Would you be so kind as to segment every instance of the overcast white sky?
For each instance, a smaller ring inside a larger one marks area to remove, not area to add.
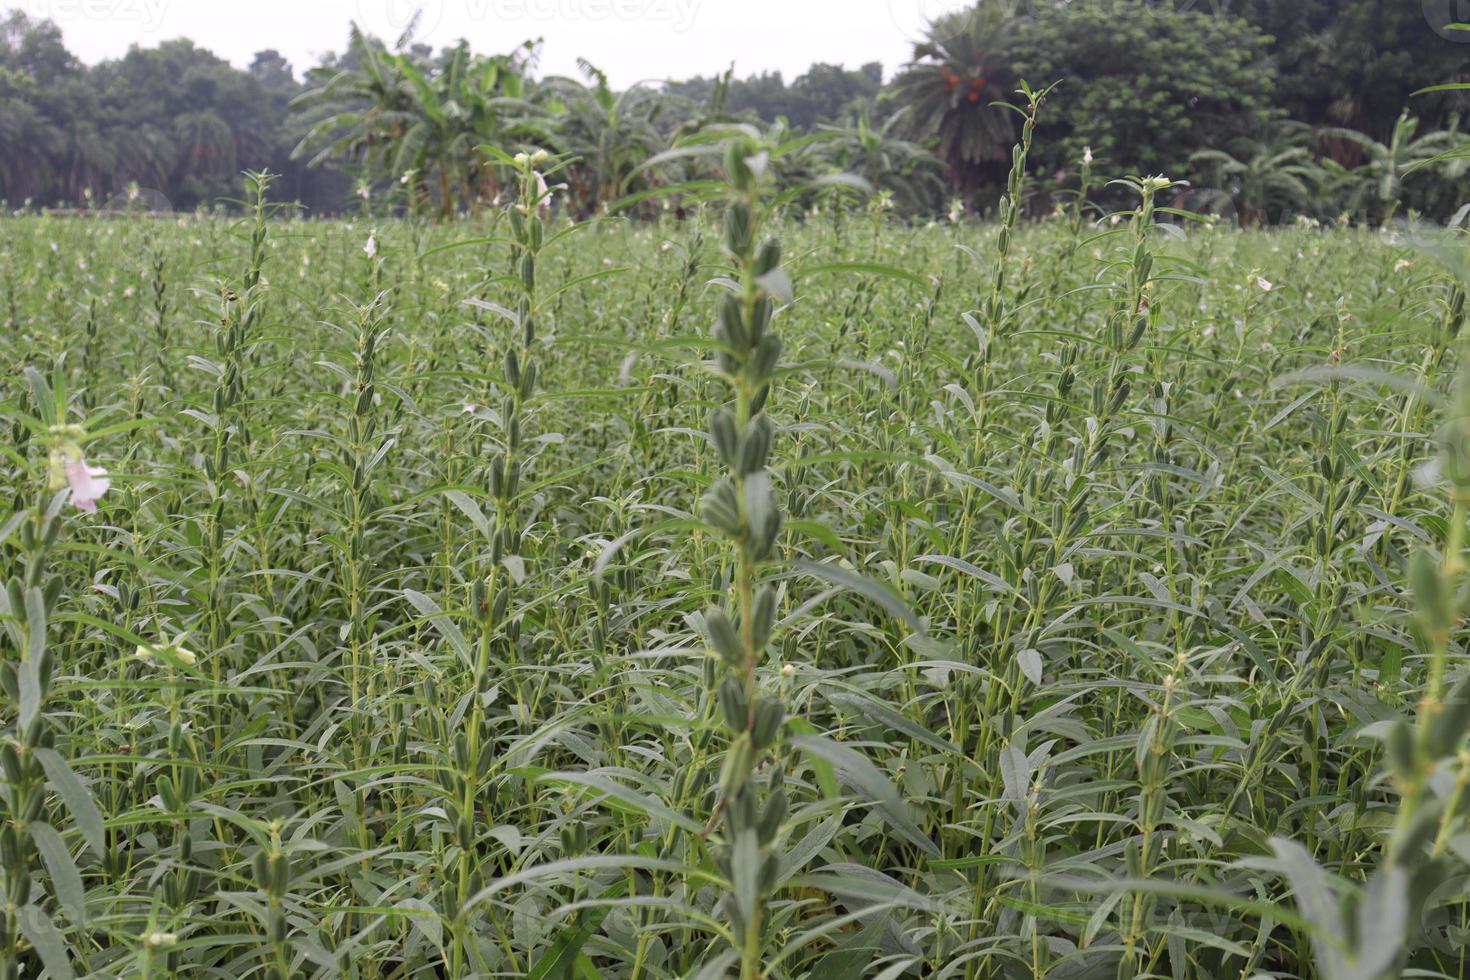
[[[259,49],[276,48],[301,72],[323,52],[343,50],[350,20],[393,42],[415,9],[422,8],[420,38],[438,47],[464,37],[481,53],[505,52],[527,37],[545,38],[541,74],[575,73],[578,55],[604,68],[619,87],[648,78],[681,78],[723,70],[733,60],[740,76],[779,68],[790,80],[816,60],[854,66],[881,60],[890,72],[906,61],[924,23],[943,12],[970,5],[963,0],[247,0],[0,0],[0,5],[57,21],[71,50],[88,63],[123,54],[133,43],[149,46],[182,35],[243,67]]]

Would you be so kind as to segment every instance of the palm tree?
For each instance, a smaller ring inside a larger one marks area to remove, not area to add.
[[[1364,149],[1364,160],[1351,170],[1329,160],[1324,163],[1331,178],[1331,190],[1337,194],[1345,211],[1364,216],[1374,223],[1385,223],[1394,216],[1404,196],[1404,179],[1411,171],[1425,169],[1428,164],[1436,163],[1441,175],[1452,181],[1462,177],[1470,165],[1470,159],[1443,155],[1458,144],[1462,135],[1452,130],[1432,132],[1418,135],[1419,120],[1410,116],[1406,110],[1400,116],[1388,141],[1381,143],[1358,131],[1347,129],[1327,129],[1322,134],[1330,138],[1351,141]]]
[[[65,140],[64,133],[23,97],[0,97],[0,197],[15,202],[28,198],[43,199],[51,190],[46,181],[53,170],[52,162],[61,151]]]
[[[482,199],[493,192],[493,170],[476,148],[539,132],[530,122],[530,104],[524,97],[524,70],[533,45],[527,44],[510,55],[488,58],[474,55],[463,40],[436,70],[405,53],[392,55],[354,26],[351,45],[358,65],[325,77],[321,85],[292,101],[294,112],[325,112],[293,151],[293,158],[320,146],[312,166],[333,158],[345,158],[362,166],[372,179],[403,179],[413,209],[429,185],[437,189],[440,217],[449,218],[461,203],[477,214]]]
[[[1204,175],[1208,184],[1232,202],[1244,225],[1257,226],[1290,211],[1303,212],[1312,207],[1327,173],[1315,161],[1306,143],[1307,127],[1297,123],[1286,123],[1266,139],[1244,137],[1230,142],[1228,150],[1204,150],[1190,156],[1190,165]]]
[[[311,154],[308,165],[315,167],[337,158],[359,166],[372,178],[398,178],[404,171],[392,169],[400,141],[416,120],[413,88],[399,70],[399,64],[376,39],[369,39],[355,23],[351,29],[348,56],[349,68],[314,68],[307,76],[320,84],[291,101],[291,111],[312,121],[310,127],[292,152],[293,160]]]
[[[1016,136],[1011,110],[994,103],[1005,99],[1017,84],[1006,54],[1018,21],[998,4],[980,4],[970,10],[956,12],[937,19],[929,28],[927,41],[915,45],[912,62],[895,78],[889,97],[908,110],[907,129],[914,139],[936,139],[936,152],[958,185],[970,191],[981,181],[985,165],[1005,165]]]
[[[577,62],[588,83],[562,76],[546,79],[544,90],[557,110],[555,129],[560,147],[578,158],[571,170],[572,197],[598,213],[629,192],[639,189],[631,185],[640,178],[642,164],[665,147],[666,141],[657,124],[666,106],[661,96],[640,83],[618,94],[611,89],[606,74],[583,58]]]
[[[943,202],[945,191],[942,164],[922,146],[898,135],[909,109],[902,109],[874,127],[864,111],[851,126],[824,126],[819,129],[829,137],[813,147],[830,165],[835,172],[843,172],[859,176],[875,189],[889,191],[898,207],[907,213],[932,212]]]

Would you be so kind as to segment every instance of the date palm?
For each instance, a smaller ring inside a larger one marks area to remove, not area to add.
[[[1017,131],[1011,110],[995,104],[1007,98],[1017,82],[1006,54],[1017,22],[1005,5],[986,4],[938,18],[929,28],[927,40],[915,45],[913,59],[895,79],[889,98],[908,111],[906,128],[910,136],[920,139],[936,138],[936,152],[959,186],[973,189],[984,165],[1007,162]]]

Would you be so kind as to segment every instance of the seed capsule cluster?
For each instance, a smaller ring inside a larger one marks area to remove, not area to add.
[[[719,347],[712,367],[729,388],[732,402],[715,410],[709,420],[709,437],[727,472],[708,489],[699,507],[702,518],[727,539],[735,551],[734,606],[708,608],[704,618],[709,645],[724,668],[714,694],[732,742],[721,773],[719,813],[723,818],[725,845],[715,853],[717,864],[732,885],[723,907],[741,943],[742,977],[760,976],[763,903],[776,887],[782,862],[774,844],[789,807],[780,764],[773,765],[766,793],[760,793],[755,779],[762,762],[775,748],[787,713],[779,697],[759,691],[758,667],[775,627],[778,595],[770,585],[756,585],[756,569],[773,557],[783,518],[767,468],[776,429],[765,409],[784,344],[771,327],[779,297],[789,294],[789,280],[782,270],[780,243],[762,236],[762,180],[769,157],[752,140],[736,139],[726,152],[725,167],[733,199],[725,212],[723,249],[738,271],[738,282],[721,298],[712,334]]]

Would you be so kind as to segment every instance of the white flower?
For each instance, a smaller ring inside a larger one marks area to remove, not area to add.
[[[1394,271],[1397,273],[1405,271],[1414,268],[1414,263],[1406,259],[1402,259],[1395,263]]]
[[[1268,292],[1274,289],[1274,284],[1265,278],[1260,276],[1256,277],[1256,285],[1262,290]]]
[[[96,513],[96,501],[104,495],[110,487],[110,481],[106,476],[106,469],[90,467],[81,456],[67,458],[63,465],[67,481],[71,491],[71,501],[79,509],[88,513]]]
[[[515,164],[519,166],[524,166],[530,162],[530,155],[525,152],[518,152],[513,159]]]
[[[1082,158],[1082,162],[1084,165],[1088,165],[1092,164],[1094,157],[1092,149],[1089,145],[1084,148],[1084,153]]]
[[[156,646],[142,645],[137,646],[134,656],[139,660],[150,665],[155,664],[157,660],[171,661],[187,666],[194,666],[197,662],[197,654],[177,644]]]
[[[551,208],[555,195],[550,192],[544,177],[538,170],[535,174],[537,186],[538,201],[543,207]]]
[[[358,196],[365,201],[370,199],[371,195],[371,191],[369,185],[363,184],[358,187],[357,192]]]
[[[178,944],[179,936],[175,933],[157,931],[152,931],[142,937],[144,945],[150,949],[171,948]]]
[[[376,229],[374,229],[369,236],[363,250],[369,259],[375,258],[377,254]]]

